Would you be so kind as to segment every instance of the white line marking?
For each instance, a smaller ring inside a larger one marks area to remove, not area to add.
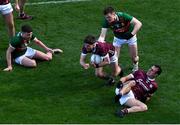
[[[41,2],[27,3],[25,4],[27,5],[31,5],[29,6],[34,5],[39,5],[52,4],[57,4],[68,3],[75,2],[79,2],[92,1],[90,0],[65,0],[63,1],[55,1]]]

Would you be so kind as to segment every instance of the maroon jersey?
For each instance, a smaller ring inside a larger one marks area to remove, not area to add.
[[[100,56],[106,56],[108,53],[110,57],[114,56],[115,52],[115,48],[112,44],[104,42],[105,43],[101,42],[96,42],[96,44],[95,48],[91,51],[87,51],[87,50],[83,45],[82,52],[84,54],[91,53],[96,54]]]
[[[10,3],[10,0],[0,0],[0,5],[4,5]]]
[[[134,94],[135,98],[143,102],[145,102],[149,94],[153,94],[157,89],[158,88],[157,84],[154,79],[152,79],[148,78],[145,72],[141,70],[139,70],[133,73],[134,79],[136,82],[136,84],[133,88],[132,86],[132,90]]]

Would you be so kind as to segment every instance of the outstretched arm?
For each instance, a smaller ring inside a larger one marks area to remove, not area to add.
[[[90,67],[89,63],[85,63],[86,55],[86,54],[81,53],[80,60],[80,64],[84,69],[88,69]]]
[[[2,71],[11,71],[13,69],[12,66],[11,57],[11,53],[16,49],[10,45],[9,46],[6,52],[7,68],[6,68]]]
[[[45,49],[46,52],[50,52],[49,51],[53,53],[53,50],[52,49],[47,47],[43,42],[36,38],[33,40],[38,46],[39,46],[44,49]]]

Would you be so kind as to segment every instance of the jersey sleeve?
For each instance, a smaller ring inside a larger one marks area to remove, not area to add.
[[[104,17],[104,20],[102,24],[102,28],[109,28],[108,22]]]
[[[126,13],[122,12],[118,12],[116,13],[118,17],[122,17],[123,19],[127,21],[131,21],[133,17],[133,16],[130,15]]]
[[[16,48],[18,45],[20,41],[15,37],[14,37],[9,41],[11,42],[9,42],[12,47]]]
[[[130,15],[126,13],[122,13],[123,18],[127,21],[131,21],[133,17]]]
[[[88,52],[84,46],[83,47],[81,51],[81,54],[84,55],[86,55]]]

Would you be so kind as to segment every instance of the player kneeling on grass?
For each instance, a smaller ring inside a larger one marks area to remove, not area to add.
[[[8,48],[6,54],[7,63],[8,67],[3,70],[6,71],[10,71],[14,68],[12,68],[12,64],[11,59],[13,58],[16,63],[26,67],[36,67],[37,65],[35,59],[43,60],[46,61],[50,61],[52,58],[52,54],[62,52],[62,50],[60,49],[53,49],[49,48],[34,36],[32,29],[29,25],[23,25],[21,28],[21,32],[17,33],[11,40]],[[32,41],[36,43],[39,46],[44,49],[45,49],[46,53],[44,53],[40,51],[33,49],[29,47],[28,48],[28,43],[29,45],[31,40]]]
[[[104,43],[96,41],[95,37],[90,35],[88,35],[85,39],[81,54],[80,61],[81,66],[85,69],[88,69],[90,67],[89,63],[86,63],[85,61],[87,53],[90,53],[98,55],[102,57],[103,59],[102,63],[96,64],[92,62],[91,61],[91,65],[95,68],[95,75],[100,78],[103,79],[108,80],[108,84],[111,85],[115,84],[114,77],[118,75],[122,75],[121,69],[119,65],[118,64],[118,60],[116,54],[115,49],[113,45],[109,43]],[[110,65],[112,68],[112,74],[111,76],[106,74],[103,70],[103,67],[106,65]]]
[[[121,105],[124,105],[129,107],[130,108],[125,108],[121,110],[118,110],[116,113],[117,116],[122,117],[127,114],[129,113],[146,111],[148,109],[146,104],[144,103],[147,101],[151,98],[153,94],[157,89],[157,84],[154,78],[161,74],[162,71],[160,66],[158,65],[154,65],[146,72],[145,72],[142,70],[138,70],[133,73],[121,78],[119,83],[118,84],[116,89],[115,92],[116,93],[115,100],[117,102],[119,101]]]

